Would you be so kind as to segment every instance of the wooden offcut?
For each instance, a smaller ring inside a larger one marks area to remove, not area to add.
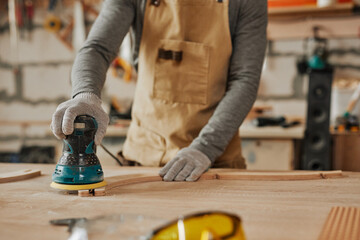
[[[249,171],[245,170],[225,169],[212,169],[202,175],[198,181],[219,179],[220,180],[251,180],[280,181],[303,180],[309,180],[322,179],[342,177],[342,171],[280,171],[276,172],[272,171]],[[142,183],[155,182],[159,182],[163,179],[157,174],[148,173],[146,174],[139,174],[123,175],[107,178],[108,184],[105,188],[107,192],[108,191],[126,185]],[[79,196],[86,196],[84,195],[79,192]]]
[[[5,183],[10,182],[19,181],[27,179],[36,177],[41,175],[41,171],[40,170],[24,169],[25,170],[21,170],[12,172],[4,173],[0,174],[0,183]]]
[[[103,196],[107,195],[105,193],[105,187],[103,187],[99,188],[86,190],[78,190],[78,196],[83,197],[99,196]]]
[[[360,208],[350,207],[344,207],[338,206],[332,208],[328,216],[319,238],[317,240],[360,240]]]

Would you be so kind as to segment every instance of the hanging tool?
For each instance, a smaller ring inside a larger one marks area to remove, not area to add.
[[[132,76],[133,68],[130,63],[123,59],[124,58],[116,57],[113,61],[111,65],[112,69],[112,73],[114,77],[119,76],[125,80],[125,82],[129,82],[132,80]]]
[[[94,142],[94,137],[98,127],[96,120],[89,116],[85,115],[77,116],[74,122],[74,130],[72,134],[67,136],[64,140],[63,154],[59,160],[52,177],[53,181],[50,186],[57,189],[72,190],[82,190],[99,188],[106,185],[102,168],[99,160],[95,153],[96,153],[96,146]]]
[[[61,30],[62,24],[61,19],[54,14],[55,9],[57,5],[58,0],[50,0],[49,2],[48,11],[49,13],[44,22],[44,27],[47,31],[52,32],[57,32]]]
[[[50,15],[45,19],[44,26],[44,27],[47,31],[52,32],[57,32],[61,29],[62,25],[61,19],[56,16],[52,15]]]
[[[25,9],[25,25],[28,32],[28,38],[30,41],[31,37],[31,34],[34,27],[33,26],[34,9],[34,5],[32,0],[25,0],[25,5],[24,3]]]

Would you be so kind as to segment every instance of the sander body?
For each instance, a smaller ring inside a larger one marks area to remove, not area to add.
[[[71,135],[67,135],[63,142],[64,143],[62,156],[60,158],[57,164],[54,172],[52,176],[53,183],[52,181],[51,187],[60,189],[71,190],[76,190],[96,188],[105,186],[104,175],[100,162],[96,154],[96,146],[94,142],[94,137],[98,127],[95,119],[86,115],[80,115],[82,116],[77,116],[74,122],[74,130]]]

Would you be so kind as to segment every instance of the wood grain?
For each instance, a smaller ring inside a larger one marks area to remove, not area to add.
[[[12,172],[4,173],[0,174],[0,183],[5,183],[10,182],[19,181],[27,179],[36,177],[41,175],[41,171],[40,170],[24,169],[25,170],[21,170]]]
[[[344,207],[338,206],[332,208],[329,214],[322,231],[320,235],[319,240],[360,240],[360,208],[350,207]]]
[[[266,180],[277,181],[300,180],[308,180],[341,177],[342,175],[342,171],[281,171],[277,172],[269,171],[248,171],[244,170],[224,169],[211,169],[211,170],[203,174],[198,181],[211,180],[217,179],[220,180]],[[114,188],[120,187],[126,185],[143,183],[154,182],[161,182],[162,178],[157,174],[145,174],[142,173],[138,174],[123,175],[105,178],[108,184],[105,188],[107,192]]]
[[[91,219],[101,216],[110,216],[114,214],[132,214],[144,216],[150,216],[166,220],[173,220],[179,216],[197,212],[214,210],[227,211],[240,216],[243,221],[243,227],[248,240],[295,240],[314,239],[318,238],[330,211],[333,206],[346,206],[360,208],[360,173],[343,172],[343,177],[339,178],[291,181],[215,180],[192,182],[167,182],[161,181],[124,185],[120,187],[111,189],[111,195],[104,197],[97,197],[81,198],[76,195],[68,195],[50,188],[51,176],[55,168],[55,164],[8,164],[0,163],[0,174],[25,169],[40,169],[43,174],[39,177],[27,180],[5,184],[0,184],[0,216],[7,216],[0,219],[0,238],[13,240],[22,239],[51,239],[58,240],[70,238],[66,227],[57,227],[49,225],[49,220],[56,219],[85,217]],[[131,167],[116,167],[104,166],[105,179],[110,183],[109,179],[127,175],[148,176],[155,176],[161,168]],[[210,177],[215,173],[230,173],[239,170],[229,169],[209,169]]]
[[[247,171],[227,172],[217,173],[217,179],[224,180],[255,180],[279,181],[302,180],[309,180],[320,179],[331,178],[342,177],[342,171],[337,171]]]
[[[161,177],[157,174],[156,175],[150,174],[133,174],[129,175],[124,175],[113,177],[105,178],[108,183],[105,187],[105,191],[109,191],[114,188],[120,187],[126,185],[143,183],[154,182],[159,182],[163,181]],[[204,173],[200,178],[199,181],[217,179],[217,174],[212,171]]]
[[[312,172],[239,172],[241,173],[235,172],[237,173],[226,173],[218,174],[218,179],[225,180],[270,180],[274,181],[295,180],[305,180],[322,179],[321,175],[320,173]]]

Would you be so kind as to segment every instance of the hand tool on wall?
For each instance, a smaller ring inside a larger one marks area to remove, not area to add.
[[[255,126],[259,127],[274,126],[280,126],[284,128],[288,128],[294,126],[299,125],[301,122],[297,120],[288,122],[285,117],[281,116],[279,117],[259,117],[255,118],[252,122]]]
[[[131,64],[124,59],[119,57],[118,57],[114,59],[111,65],[112,69],[112,73],[114,77],[119,76],[125,80],[125,82],[129,82],[132,80],[132,76],[133,68]]]
[[[31,33],[33,29],[33,25],[34,9],[34,4],[32,0],[25,0],[24,4],[25,10],[25,26],[28,32],[28,38],[30,41],[31,37]]]
[[[61,29],[62,25],[61,19],[57,16],[54,13],[58,1],[56,0],[51,0],[49,1],[48,10],[48,15],[45,19],[44,23],[44,27],[47,31],[52,32],[57,32]]]
[[[287,121],[286,120],[285,118],[281,116],[282,117],[258,117],[252,121],[253,124],[258,127],[271,126],[278,126],[283,123]]]
[[[59,189],[74,191],[79,190],[89,190],[102,187],[106,185],[102,168],[99,160],[96,154],[96,146],[94,142],[94,137],[98,127],[95,119],[86,115],[80,115],[82,116],[77,116],[74,122],[74,130],[72,134],[67,136],[63,141],[64,142],[63,153],[59,160],[52,177],[53,181],[51,187]]]

